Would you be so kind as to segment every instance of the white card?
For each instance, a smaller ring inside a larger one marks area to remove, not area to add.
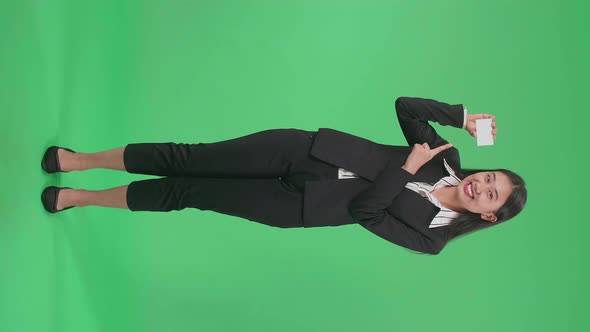
[[[476,125],[477,145],[480,146],[492,145],[494,144],[492,132],[492,119],[476,119]]]

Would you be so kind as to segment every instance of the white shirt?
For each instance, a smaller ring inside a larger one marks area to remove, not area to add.
[[[449,173],[449,175],[442,178],[433,185],[423,182],[408,182],[405,187],[418,193],[427,199],[440,209],[439,213],[434,218],[429,227],[430,228],[445,226],[449,224],[454,219],[460,215],[460,213],[449,209],[441,205],[434,195],[430,194],[435,190],[442,187],[451,186],[457,186],[461,181],[455,174],[454,170],[450,167],[443,157],[443,163],[445,168]],[[356,178],[359,175],[342,168],[338,168],[338,179]],[[467,109],[464,107],[464,119],[462,127],[464,129],[466,124],[467,114]]]
[[[449,173],[449,175],[442,178],[436,183],[433,185],[423,182],[408,182],[405,187],[413,190],[427,199],[440,209],[439,213],[435,216],[430,225],[429,228],[439,227],[448,225],[452,220],[458,217],[461,214],[441,205],[435,196],[430,193],[435,190],[442,187],[453,186],[457,186],[461,181],[455,174],[451,167],[447,164],[446,159],[443,158],[443,162],[444,166]]]

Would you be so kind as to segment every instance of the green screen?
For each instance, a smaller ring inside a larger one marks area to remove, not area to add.
[[[310,1],[153,1],[5,0],[0,3],[0,95],[3,182],[0,229],[0,331],[426,331],[588,331],[588,220],[582,210],[586,194],[585,175],[588,110],[589,6],[582,1]],[[87,153],[115,148],[138,142],[217,142],[272,128],[337,129],[384,144],[406,145],[395,114],[394,101],[398,96],[417,96],[466,105],[470,112],[495,114],[498,130],[496,145],[480,147],[464,130],[433,124],[439,133],[460,150],[463,168],[508,168],[523,176],[530,192],[526,209],[512,221],[452,241],[439,256],[419,255],[381,239],[357,224],[335,227],[280,229],[209,211],[189,209],[167,213],[139,212],[97,207],[76,208],[56,214],[46,213],[40,201],[41,190],[50,184],[97,191],[152,177],[103,169],[45,175],[39,164],[46,147],[56,145]]]

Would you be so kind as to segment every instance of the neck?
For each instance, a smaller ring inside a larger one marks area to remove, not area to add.
[[[446,187],[437,189],[435,196],[441,204],[441,205],[450,209],[457,212],[464,212],[466,211],[463,207],[458,204],[459,198],[457,192],[457,186],[448,186]]]

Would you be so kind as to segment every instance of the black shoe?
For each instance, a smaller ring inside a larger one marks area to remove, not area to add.
[[[68,171],[62,171],[60,167],[59,160],[57,153],[58,148],[64,149],[71,152],[75,152],[75,151],[67,148],[55,146],[51,146],[46,150],[43,158],[41,164],[42,169],[49,173],[66,172]]]
[[[67,207],[61,210],[57,210],[56,207],[58,199],[59,193],[62,189],[73,189],[69,187],[61,187],[49,186],[44,189],[42,193],[41,198],[44,207],[48,212],[53,213],[59,212],[75,207],[73,206]]]

